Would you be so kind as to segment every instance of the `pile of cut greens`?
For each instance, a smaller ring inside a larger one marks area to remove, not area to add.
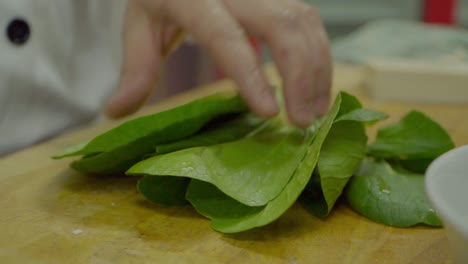
[[[345,198],[353,209],[372,220],[388,225],[404,227],[422,224],[437,226],[441,224],[425,195],[423,174],[429,163],[443,153],[453,148],[454,144],[444,129],[422,113],[414,111],[407,114],[400,122],[380,129],[375,142],[368,146],[365,126],[387,118],[386,114],[364,108],[356,98],[342,91],[336,98],[328,114],[306,129],[300,129],[287,125],[281,117],[265,120],[257,118],[250,113],[237,94],[223,93],[212,95],[166,111],[128,121],[92,140],[66,150],[54,157],[83,156],[71,163],[71,167],[82,172],[100,174],[122,174],[142,176],[137,187],[140,193],[152,202],[164,205],[184,205],[189,203],[201,214],[211,220],[213,229],[226,233],[240,232],[266,225],[276,220],[298,200],[316,216],[327,217],[339,197]]]

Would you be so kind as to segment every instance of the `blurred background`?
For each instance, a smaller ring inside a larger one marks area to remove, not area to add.
[[[381,19],[396,19],[421,21],[430,20],[427,22],[444,22],[443,15],[448,12],[443,8],[454,9],[452,16],[445,18],[448,20],[453,19],[455,24],[468,26],[468,0],[457,0],[459,1],[447,0],[425,1],[423,0],[305,0],[318,8],[324,20],[331,39],[333,39],[348,34],[360,26],[370,21]],[[438,17],[440,21],[436,21]]]
[[[372,51],[372,55],[429,57],[433,56],[444,57],[453,55],[447,53],[454,52],[463,58],[468,51],[468,35],[464,28],[468,26],[468,0],[304,0],[319,9],[321,15],[332,43],[334,60],[338,62],[358,63],[363,61]],[[162,80],[152,101],[158,101],[174,94],[224,77],[221,70],[217,68],[210,58],[191,43],[185,43],[166,63]],[[262,46],[258,46],[258,57],[266,62],[271,61],[268,50]]]

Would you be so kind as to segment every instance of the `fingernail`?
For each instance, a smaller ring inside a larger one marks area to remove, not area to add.
[[[327,114],[329,105],[329,97],[327,96],[320,96],[315,99],[313,105],[313,110],[317,115],[322,116],[326,114]]]
[[[259,107],[263,108],[261,110],[264,115],[268,117],[272,117],[278,114],[279,112],[279,107],[275,97],[273,93],[273,90],[268,88],[263,88],[258,95],[258,101],[260,102]]]
[[[290,117],[294,123],[295,124],[301,127],[306,127],[310,125],[312,121],[316,118],[314,108],[312,104],[302,104],[304,105],[299,105],[295,106],[291,116]]]
[[[250,88],[249,89],[254,92],[251,95],[250,99],[251,107],[256,110],[255,112],[259,115],[263,117],[272,117],[277,115],[280,111],[278,104],[275,97],[274,88],[269,86],[267,82],[263,79],[261,73],[254,70],[251,75],[249,79],[245,81],[245,86]]]

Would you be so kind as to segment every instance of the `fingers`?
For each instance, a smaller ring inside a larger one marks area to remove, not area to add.
[[[318,115],[324,114],[328,108],[329,94],[331,82],[331,66],[327,38],[317,12],[309,6],[299,1],[291,0],[272,1],[266,0],[251,1],[247,0],[226,0],[226,4],[231,12],[237,17],[242,25],[266,41],[270,46],[273,57],[282,76],[286,106],[289,118],[292,123],[302,127],[308,126],[313,119]]]
[[[316,87],[315,100],[313,105],[316,113],[323,115],[327,113],[330,102],[330,96],[332,84],[332,73],[333,67],[328,37],[322,24],[321,21],[317,21],[318,17],[311,15],[307,15],[303,22],[305,26],[312,29],[306,32],[310,44],[311,50],[314,54],[313,57],[317,58],[318,64],[315,78],[317,79]]]
[[[162,42],[161,56],[165,59],[171,55],[181,44],[185,38],[185,34],[183,30],[178,27],[174,25],[170,25],[163,27],[163,30],[161,34]]]
[[[121,117],[132,113],[138,110],[145,102],[154,88],[154,84],[160,67],[159,63],[160,57],[160,43],[157,38],[160,31],[152,25],[150,20],[138,5],[136,1],[131,1],[128,7],[124,37],[124,54],[121,79],[118,91],[110,100],[107,104],[105,111],[108,116],[115,118]]]
[[[246,36],[238,23],[226,9],[222,2],[215,0],[198,0],[195,5],[192,0],[173,0],[165,2],[165,7],[173,20],[179,23],[197,42],[201,47],[206,48],[227,74],[239,84],[241,94],[251,109],[260,116],[269,117],[276,115],[279,110],[272,90],[268,85],[255,55],[247,40]],[[148,0],[144,2],[150,6],[154,1]],[[160,4],[156,8],[161,8]]]
[[[283,80],[283,92],[288,116],[291,122],[301,127],[306,127],[317,117],[313,107],[315,98],[317,80],[314,75],[316,64],[309,42],[300,21],[296,16],[296,12],[289,9],[282,9],[278,15],[279,21],[277,26],[269,29],[265,40],[270,44],[272,54]]]
[[[150,12],[153,18],[158,17],[160,21],[168,20],[185,29],[202,47],[207,49],[228,75],[238,83],[241,94],[252,110],[261,116],[268,117],[276,115],[279,111],[273,91],[269,86],[253,51],[248,42],[244,32],[253,33],[266,41],[269,45],[283,80],[285,102],[289,118],[296,125],[306,127],[319,115],[324,114],[328,108],[332,68],[328,40],[318,13],[311,7],[298,0],[255,0],[198,0],[195,5],[192,0],[140,0],[145,11]],[[121,90],[114,101],[119,102],[118,98],[127,98],[127,103],[123,105],[121,113],[127,112],[143,101],[149,89],[142,87],[148,87],[152,79],[148,77],[158,70],[160,54],[168,45],[168,41],[174,34],[174,28],[160,33],[161,39],[155,43],[145,38],[143,29],[135,30],[127,45],[126,64]],[[143,19],[140,23],[149,23]]]

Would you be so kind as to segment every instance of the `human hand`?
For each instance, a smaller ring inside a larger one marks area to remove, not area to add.
[[[286,107],[290,121],[297,126],[306,127],[316,117],[325,113],[329,103],[332,69],[328,40],[317,10],[299,0],[196,0],[130,0],[128,8],[125,29],[125,51],[122,78],[119,90],[107,105],[106,111],[109,116],[118,117],[134,112],[143,104],[152,91],[159,72],[162,59],[162,52],[169,44],[177,30],[182,28],[193,37],[198,44],[209,52],[228,75],[238,84],[241,95],[253,112],[264,117],[271,117],[277,114],[279,109],[274,96],[274,91],[268,84],[262,71],[261,66],[248,42],[247,34],[267,43],[282,77]]]

